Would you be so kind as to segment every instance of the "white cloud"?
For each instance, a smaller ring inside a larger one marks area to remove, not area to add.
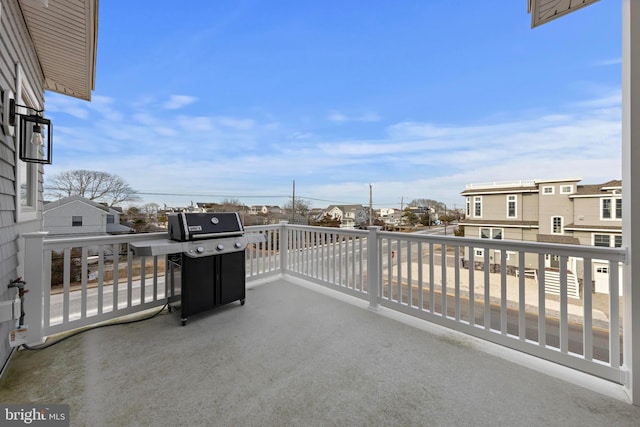
[[[196,97],[183,95],[171,95],[169,99],[163,105],[164,108],[172,110],[179,109],[196,101],[197,99]]]
[[[470,183],[573,176],[583,176],[585,183],[597,183],[620,177],[621,141],[620,96],[616,93],[605,93],[600,97],[534,113],[530,112],[511,117],[505,114],[477,123],[442,124],[430,122],[401,122],[378,129],[378,137],[351,139],[325,135],[310,122],[304,122],[304,128],[279,120],[275,126],[272,116],[263,124],[258,119],[223,116],[164,116],[150,108],[111,121],[114,100],[104,98],[96,110],[105,111],[102,119],[95,121],[86,120],[82,126],[56,126],[55,167],[71,169],[79,167],[108,171],[120,175],[137,190],[167,190],[189,194],[285,194],[284,203],[295,178],[300,197],[368,204],[368,184],[374,183],[374,205],[399,206],[400,198],[431,198],[451,204],[463,202],[459,194]],[[241,200],[246,203],[266,203],[266,200]],[[166,198],[158,197],[147,201],[169,202]],[[321,207],[330,203],[318,202]]]
[[[255,123],[253,120],[247,119],[239,119],[227,117],[218,117],[216,120],[217,123],[221,125],[239,130],[248,130],[254,127]]]
[[[622,59],[623,58],[620,57],[616,58],[612,58],[599,61],[595,62],[593,66],[602,66],[617,65],[622,63]]]
[[[349,116],[342,113],[336,112],[331,112],[327,118],[330,121],[339,123],[358,122],[376,122],[381,120],[380,116],[374,113],[367,113],[360,115]]]

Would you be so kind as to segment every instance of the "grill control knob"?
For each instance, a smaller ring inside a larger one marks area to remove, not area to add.
[[[234,245],[236,249],[237,248],[238,249],[242,247],[242,244],[240,242],[236,242]]]
[[[196,252],[201,254],[205,252],[205,248],[203,246],[199,246],[196,248]]]
[[[221,251],[222,250],[224,249],[224,245],[220,243],[221,244],[218,244],[216,248]]]

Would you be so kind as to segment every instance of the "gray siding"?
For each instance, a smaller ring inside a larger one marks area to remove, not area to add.
[[[18,252],[22,245],[17,244],[19,235],[23,233],[41,230],[41,213],[38,213],[37,221],[16,222],[16,139],[0,132],[0,300],[7,300],[13,297],[15,290],[6,288],[8,283],[22,273]],[[16,0],[2,0],[0,15],[0,86],[3,90],[10,89],[16,95],[21,91],[17,86],[16,63],[21,63],[23,78],[31,87],[35,93],[38,102],[43,102],[43,81],[38,62]],[[11,352],[8,342],[9,331],[15,326],[12,322],[0,323],[0,367],[4,365]],[[38,207],[40,212],[42,207],[42,166],[40,166],[38,176]]]

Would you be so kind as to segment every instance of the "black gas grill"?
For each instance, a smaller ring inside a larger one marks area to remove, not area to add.
[[[131,247],[137,255],[168,255],[169,305],[180,300],[182,325],[186,325],[187,319],[191,316],[237,300],[243,306],[245,301],[245,249],[247,244],[263,241],[263,235],[245,235],[238,213],[177,213],[168,215],[169,239],[165,240],[132,243]]]

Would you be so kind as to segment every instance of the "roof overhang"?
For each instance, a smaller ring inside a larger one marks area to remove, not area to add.
[[[532,14],[531,24],[531,28],[534,28],[550,21],[554,19],[570,13],[578,9],[596,2],[597,0],[528,0],[528,12]]]
[[[95,88],[98,19],[98,0],[19,0],[20,7],[44,77],[44,89],[85,100],[91,100],[91,93]]]

